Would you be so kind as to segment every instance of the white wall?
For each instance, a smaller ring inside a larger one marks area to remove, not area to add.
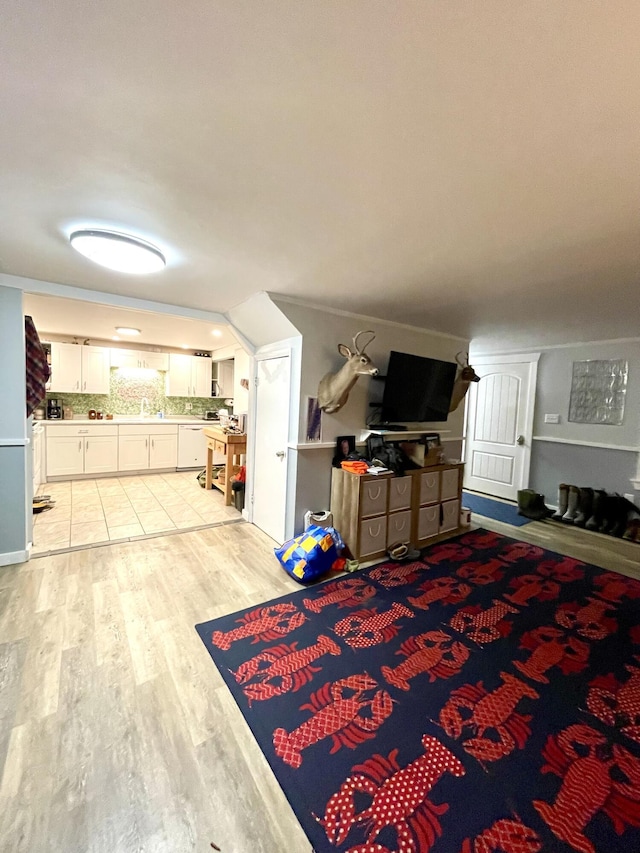
[[[2,404],[0,408],[0,566],[27,560],[32,516],[27,511],[27,504],[31,499],[31,481],[28,475],[30,468],[31,445],[24,442],[27,437],[24,317],[22,307],[22,292],[14,288],[0,286],[0,387],[2,391]]]
[[[306,405],[308,397],[317,397],[318,383],[326,372],[338,370],[344,362],[337,349],[339,342],[351,346],[353,337],[361,328],[376,331],[376,338],[366,350],[375,364],[385,375],[390,349],[454,362],[457,351],[469,349],[465,340],[380,320],[304,306],[273,295],[272,300],[302,335],[302,349],[298,427],[298,443],[306,443]],[[316,510],[329,508],[330,494],[332,448],[320,449],[313,447],[297,451],[297,474],[295,494],[295,530],[302,529],[304,513],[309,509]],[[332,443],[339,435],[356,435],[357,440],[370,420],[372,410],[368,403],[373,391],[369,386],[379,380],[363,376],[358,379],[344,407],[335,415],[322,415],[322,443]],[[450,415],[446,423],[424,424],[425,429],[441,432],[443,440],[454,439],[444,450],[459,459],[463,422],[463,405],[458,410]]]
[[[604,489],[611,493],[634,494],[634,481],[639,476],[640,436],[640,339],[616,341],[590,342],[550,348],[538,348],[541,353],[538,369],[529,487],[543,494],[550,505],[557,505],[558,484],[563,483]],[[621,425],[582,424],[568,421],[573,361],[606,360],[623,359],[628,362],[629,370],[624,419]],[[544,423],[544,414],[559,414],[559,424]],[[472,341],[472,359],[481,354]],[[635,490],[635,503],[640,506],[640,492]]]

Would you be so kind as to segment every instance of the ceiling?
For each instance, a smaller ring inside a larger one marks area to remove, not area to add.
[[[640,5],[634,0],[541,0],[535,3],[350,0],[268,0],[182,0],[107,0],[101,2],[5,0],[0,38],[0,272],[222,313],[261,290],[484,341],[492,339],[523,346],[637,336],[640,302]],[[169,259],[166,271],[147,277],[120,275],[95,266],[69,248],[67,237],[72,228],[102,225],[135,233],[159,246]]]
[[[92,343],[119,341],[118,345],[126,344],[133,349],[141,345],[150,345],[155,347],[210,351],[238,344],[228,325],[209,323],[199,320],[146,311],[139,311],[106,305],[98,305],[83,301],[38,294],[26,293],[23,300],[23,311],[32,317],[41,338],[45,338],[47,334],[78,338],[80,343],[87,339]],[[140,336],[130,336],[118,333],[115,328],[121,326],[140,330]]]

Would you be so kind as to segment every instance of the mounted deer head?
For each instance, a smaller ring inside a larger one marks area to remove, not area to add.
[[[368,375],[375,376],[380,373],[365,353],[366,348],[375,338],[375,334],[372,330],[358,332],[353,339],[353,352],[347,345],[338,344],[338,352],[347,360],[338,373],[328,373],[321,379],[318,389],[318,406],[324,411],[330,414],[339,411],[347,401],[350,390],[356,382],[359,375]],[[360,349],[358,347],[358,339],[365,334],[372,335]]]
[[[479,382],[481,377],[476,374],[474,369],[468,364],[468,353],[459,352],[456,356],[456,361],[460,368],[456,376],[454,384],[449,408],[449,412],[453,412],[459,405],[466,394],[471,382]],[[462,362],[460,356],[465,356]]]

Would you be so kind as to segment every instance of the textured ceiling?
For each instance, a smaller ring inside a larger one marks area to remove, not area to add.
[[[637,336],[640,308],[640,5],[636,2],[539,2],[535,3],[345,0],[310,2],[107,0],[102,2],[4,0],[0,38],[0,272],[223,313],[259,290],[481,340],[493,336],[515,346]],[[153,277],[128,277],[93,266],[69,247],[66,237],[79,224],[123,228],[153,241],[167,253],[169,268]]]

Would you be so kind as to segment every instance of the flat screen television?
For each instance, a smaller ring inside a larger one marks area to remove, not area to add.
[[[379,420],[380,424],[400,422],[439,422],[448,420],[449,407],[457,369],[455,363],[395,351],[391,351],[386,376]]]

